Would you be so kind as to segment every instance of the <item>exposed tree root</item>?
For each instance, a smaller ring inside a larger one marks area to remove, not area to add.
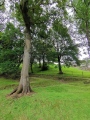
[[[7,97],[14,98],[18,98],[23,96],[27,96],[28,94],[28,96],[33,94],[34,93],[30,87],[26,87],[20,86],[16,88],[8,95],[7,96]]]

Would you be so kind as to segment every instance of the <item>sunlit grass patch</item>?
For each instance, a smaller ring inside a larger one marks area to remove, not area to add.
[[[49,68],[47,71],[43,71],[39,70],[38,66],[35,66],[33,69],[34,73],[37,74],[51,75],[62,76],[70,76],[83,77],[89,77],[90,79],[90,71],[86,71],[81,69],[78,67],[70,67],[62,66],[62,71],[65,73],[63,75],[57,74],[59,73],[58,66],[56,68],[56,65],[52,64],[51,65],[50,63]]]

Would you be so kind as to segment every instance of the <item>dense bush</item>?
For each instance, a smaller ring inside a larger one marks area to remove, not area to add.
[[[23,36],[19,28],[15,28],[13,24],[9,23],[4,31],[5,32],[0,33],[0,75],[2,75],[12,77],[12,76],[15,77],[19,75],[20,73],[20,72],[19,68],[22,61],[23,47]]]

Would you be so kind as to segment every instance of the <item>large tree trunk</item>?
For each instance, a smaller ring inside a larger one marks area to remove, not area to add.
[[[23,94],[21,95],[26,94],[27,94],[31,92],[32,91],[30,86],[29,75],[29,70],[30,64],[29,66],[30,62],[30,55],[31,41],[30,35],[28,31],[24,34],[26,34],[25,43],[24,51],[23,60],[23,64],[21,72],[21,76],[20,81],[18,88],[17,88],[9,95],[15,94],[13,95]]]
[[[25,46],[24,50],[23,63],[21,74],[21,77],[19,86],[22,86],[24,94],[25,93],[27,93],[31,91],[30,85],[29,82],[29,73],[30,59],[30,55],[31,41],[30,35],[27,31],[26,33]]]
[[[21,76],[19,85],[10,95],[18,96],[16,95],[20,94],[21,95],[30,93],[32,91],[30,85],[29,78],[29,74],[30,60],[30,56],[31,44],[30,31],[31,23],[30,19],[31,21],[29,14],[28,16],[29,11],[28,4],[28,0],[23,0],[25,1],[21,0],[20,3],[20,8],[24,23],[25,23],[26,30],[25,35],[26,35],[25,38],[25,44],[24,53],[23,60],[23,64],[21,72]]]

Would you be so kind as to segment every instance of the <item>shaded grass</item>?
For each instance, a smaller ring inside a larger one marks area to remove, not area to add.
[[[43,78],[39,78],[33,77],[35,78],[31,78],[31,85],[32,87],[35,92],[36,93],[30,96],[25,96],[18,99],[8,99],[4,96],[7,96],[5,95],[12,91],[13,87],[8,87],[5,89],[0,90],[0,120],[90,120],[90,84],[85,85],[82,81],[76,82],[78,81],[70,82],[66,83],[68,84],[61,83],[60,81],[49,79]],[[18,82],[10,80],[0,79],[0,88],[5,85],[6,86],[14,84],[17,85],[18,83]]]

